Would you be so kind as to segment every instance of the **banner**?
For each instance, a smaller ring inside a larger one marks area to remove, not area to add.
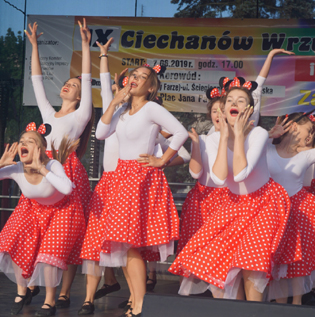
[[[91,42],[93,102],[95,107],[101,107],[99,65],[99,51],[96,40],[104,44],[110,37],[115,38],[109,53],[110,71],[113,79],[115,73],[120,73],[125,67],[132,69],[147,63],[153,66],[157,64],[165,65],[168,69],[160,77],[161,82],[160,93],[165,107],[170,111],[207,113],[205,91],[211,86],[218,86],[219,78],[240,76],[248,80],[255,80],[258,75],[268,53],[272,48],[282,48],[289,51],[295,52],[296,56],[278,55],[274,58],[268,78],[263,89],[261,114],[265,116],[274,116],[299,111],[310,111],[315,105],[315,90],[314,86],[315,72],[315,43],[314,20],[198,19],[163,18],[129,18],[87,17],[87,22],[92,34]],[[38,33],[44,33],[38,40],[40,56],[47,96],[52,105],[61,106],[60,90],[64,82],[71,77],[78,76],[81,71],[81,40],[78,22],[83,17],[49,16],[34,16],[28,16],[28,23],[38,22]],[[25,105],[36,105],[31,82],[31,45],[27,39],[25,62],[24,94],[23,99]]]

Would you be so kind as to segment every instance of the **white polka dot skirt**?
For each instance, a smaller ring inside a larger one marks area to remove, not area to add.
[[[192,237],[208,219],[211,214],[216,210],[221,207],[223,203],[228,192],[227,187],[223,188],[219,188],[209,187],[196,182],[195,186],[188,193],[184,203],[182,209],[180,220],[180,236],[177,247],[176,256],[179,254],[187,243]]]
[[[81,261],[79,257],[83,240],[82,230],[85,231],[85,221],[82,206],[79,200],[74,196],[66,196],[59,202],[53,205],[42,205],[33,200],[26,198],[22,198],[7,222],[0,234],[0,253],[5,252],[9,254],[11,258],[23,271],[22,276],[28,279],[32,274],[37,263],[41,262],[56,266],[64,270],[67,270],[67,264],[80,264]]]
[[[90,236],[85,241],[93,241],[91,251],[86,251],[88,248],[88,243],[84,243],[81,258],[95,259],[95,255],[94,250],[98,249],[98,252],[111,253],[111,243],[121,243],[130,245],[132,247],[139,248],[153,246],[166,245],[173,240],[178,239],[179,233],[179,222],[178,215],[168,183],[162,170],[158,168],[148,167],[144,167],[135,160],[119,160],[116,170],[111,176],[111,186],[106,185],[108,179],[104,175],[95,189],[90,206],[90,211],[91,215],[99,215],[99,210],[101,210],[101,216],[99,217],[97,229],[93,232],[94,238]]]
[[[221,208],[210,216],[208,220],[197,232],[187,244],[169,269],[171,273],[188,277],[192,275],[223,290],[228,272],[233,268],[238,268],[246,270],[265,272],[270,277],[277,249],[284,232],[290,209],[290,200],[284,188],[270,179],[263,187],[252,193],[245,195],[237,195],[229,192]]]

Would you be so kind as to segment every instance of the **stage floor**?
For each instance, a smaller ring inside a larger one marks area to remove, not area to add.
[[[118,280],[121,286],[121,290],[110,294],[102,298],[95,301],[95,312],[93,316],[98,317],[103,317],[106,313],[106,317],[119,317],[124,312],[117,307],[120,303],[128,299],[129,293],[125,279],[122,277],[118,277]],[[64,317],[77,316],[77,313],[83,303],[85,296],[85,277],[81,274],[77,274],[72,287],[71,296],[71,304],[69,308],[57,310],[56,316]],[[16,293],[16,285],[12,282],[2,273],[0,273],[0,317],[6,317],[10,316],[10,307]],[[169,280],[158,280],[153,293],[160,294],[177,294],[179,285],[179,281]],[[41,286],[41,292],[35,297],[30,305],[23,308],[22,312],[17,316],[33,316],[38,308],[40,308],[44,301],[45,289]],[[103,285],[103,280],[101,280],[100,286]],[[59,287],[57,293],[59,295]]]

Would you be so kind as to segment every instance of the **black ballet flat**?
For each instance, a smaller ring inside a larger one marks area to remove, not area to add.
[[[35,316],[45,317],[50,316],[54,316],[56,312],[56,306],[52,306],[46,303],[42,306],[48,306],[48,308],[43,308],[41,307],[37,312],[36,310]]]
[[[130,301],[128,301],[124,308],[123,307],[123,311],[126,313],[129,309],[133,309],[131,307],[132,302]]]
[[[147,278],[146,289],[147,292],[152,292],[154,289],[157,282],[156,278],[154,279]],[[150,283],[147,282],[150,281]]]
[[[110,285],[104,284],[103,287],[96,292],[94,298],[95,300],[103,297],[110,293],[118,291],[121,289],[120,285],[118,282],[112,285]]]
[[[95,308],[94,304],[89,301],[85,301],[83,304],[83,306],[81,308],[78,312],[78,315],[90,315],[94,313]],[[86,302],[87,304],[88,305],[84,305]]]
[[[39,286],[35,286],[35,287],[32,291],[31,289],[32,297],[32,298],[38,295],[40,291],[40,290]]]
[[[56,304],[56,308],[62,309],[63,308],[68,308],[70,305],[70,298],[65,295],[61,295],[61,296],[58,297],[60,298],[64,298],[63,300],[59,299],[57,300]]]
[[[19,297],[23,299],[19,302],[14,302],[11,307],[11,312],[10,310],[11,315],[17,315],[22,309],[24,305],[28,305],[30,304],[32,299],[31,291],[28,287],[25,295],[24,296],[17,294],[16,297]]]
[[[131,305],[131,301],[127,300],[123,302],[118,305],[119,308],[125,308],[127,304],[128,305],[130,306]]]

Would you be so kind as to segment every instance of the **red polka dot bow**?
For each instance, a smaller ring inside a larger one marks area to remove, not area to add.
[[[25,130],[28,132],[31,131],[36,131],[36,123],[34,122],[32,122],[27,125]],[[41,124],[38,129],[37,132],[43,135],[44,134],[46,133],[46,128],[45,124]]]
[[[309,115],[310,120],[313,122],[315,122],[315,116],[311,114],[312,115]]]
[[[230,83],[229,88],[229,89],[233,87],[243,87],[249,89],[247,90],[251,90],[252,86],[252,83],[250,81],[246,81],[242,86],[239,79],[240,78],[234,77],[233,81]]]
[[[160,74],[161,69],[162,69],[160,65],[157,65],[151,68],[158,74],[159,72]],[[146,67],[150,67],[150,68],[152,67],[148,64],[145,64],[142,66]]]

